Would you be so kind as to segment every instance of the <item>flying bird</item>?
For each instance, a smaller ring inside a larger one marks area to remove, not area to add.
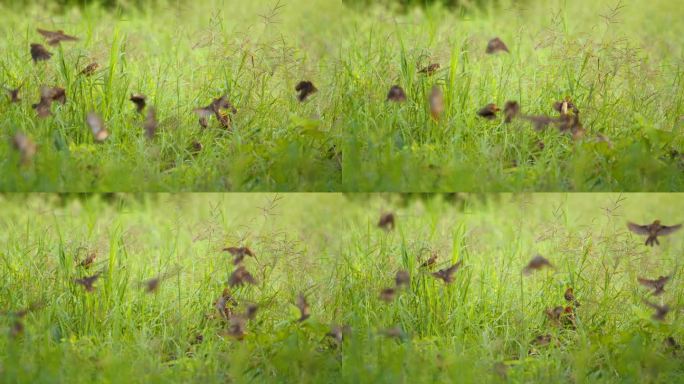
[[[236,269],[231,275],[229,279],[229,283],[230,287],[241,286],[246,283],[251,284],[256,284],[256,281],[252,275],[248,272],[244,266],[240,265]]]
[[[520,106],[518,102],[516,101],[507,101],[504,106],[504,109],[505,123],[509,123],[520,114]]]
[[[539,270],[545,267],[553,268],[553,265],[547,259],[540,255],[536,255],[528,264],[523,270],[523,273],[527,275],[531,274],[535,270]]]
[[[37,151],[37,146],[34,141],[24,134],[19,132],[13,136],[12,141],[12,145],[14,149],[18,151],[20,155],[21,163],[25,165],[29,163],[36,153]]]
[[[671,276],[659,276],[658,278],[653,280],[645,278],[639,277],[637,279],[640,284],[646,287],[650,288],[654,290],[653,295],[658,296],[665,292],[664,288],[666,283],[671,279]]]
[[[445,109],[443,92],[439,86],[435,85],[432,89],[428,99],[432,118],[436,121],[440,119]]]
[[[228,252],[235,257],[232,264],[236,265],[241,264],[245,256],[256,257],[249,247],[227,247],[222,250]]]
[[[406,287],[410,286],[410,276],[408,271],[404,270],[400,270],[396,272],[395,279],[395,286],[398,287]]]
[[[462,265],[463,261],[461,260],[451,266],[432,273],[431,275],[436,278],[443,280],[445,284],[450,283],[454,281],[454,275]]]
[[[10,102],[11,103],[18,103],[22,100],[21,99],[19,95],[22,85],[19,86],[19,87],[12,89],[5,87],[4,87],[7,92]]]
[[[568,115],[569,110],[572,110],[574,114],[578,114],[579,113],[578,109],[568,96],[564,100],[556,102],[553,105],[553,109],[558,112],[563,116],[564,115]]]
[[[296,305],[300,312],[300,316],[298,320],[298,322],[302,322],[309,318],[310,316],[310,308],[308,303],[304,295],[300,293],[297,298],[296,303]]]
[[[134,103],[136,107],[136,111],[139,113],[142,113],[146,106],[146,96],[142,94],[131,94],[129,100]]]
[[[382,214],[377,225],[378,227],[387,231],[392,230],[395,228],[395,216],[394,214],[390,212],[391,213],[386,213]]]
[[[35,64],[40,61],[47,61],[52,57],[52,53],[47,50],[43,45],[34,43],[30,45],[30,52],[33,60]]]
[[[387,101],[391,101],[400,103],[406,101],[407,97],[403,88],[397,85],[393,85],[390,89],[387,96]]]
[[[154,108],[150,107],[147,112],[147,114],[143,126],[145,134],[148,139],[153,139],[156,133],[158,126],[158,122],[156,118],[156,111]]]
[[[52,114],[51,107],[53,102],[58,102],[62,104],[66,104],[66,96],[65,89],[57,87],[50,87],[43,86],[41,89],[40,99],[38,103],[32,105],[32,108],[36,111],[38,118],[46,118]]]
[[[297,97],[300,102],[304,101],[311,95],[317,92],[318,90],[311,81],[301,81],[296,85],[295,90],[299,93]]]
[[[94,291],[95,287],[93,285],[99,278],[101,276],[101,272],[100,272],[88,277],[74,279],[74,283],[75,283],[82,286],[87,292],[91,292]]]
[[[646,235],[647,237],[645,245],[649,246],[660,245],[658,238],[658,236],[663,236],[671,234],[675,232],[681,228],[683,224],[672,225],[674,226],[668,226],[662,225],[660,220],[656,220],[651,224],[643,225],[639,225],[628,221],[628,226],[629,230],[636,234],[642,235]]]
[[[380,299],[386,302],[390,302],[394,300],[397,292],[395,288],[385,288],[381,290],[380,295]]]
[[[104,122],[100,116],[94,112],[89,112],[86,118],[87,123],[91,129],[94,139],[95,143],[102,143],[109,137],[109,133],[105,126]]]
[[[203,128],[208,128],[208,118],[210,118],[213,114],[223,126],[227,128],[230,124],[230,119],[226,116],[222,114],[222,110],[229,110],[233,114],[237,113],[237,110],[229,101],[226,96],[222,96],[215,99],[208,106],[194,109],[193,111],[200,117],[199,122]]]
[[[488,54],[494,54],[500,52],[509,52],[509,50],[507,46],[499,37],[495,37],[489,41],[487,45],[486,52]]]
[[[77,37],[65,34],[63,30],[52,31],[40,29],[37,29],[37,32],[43,36],[46,40],[48,44],[52,46],[57,45],[64,41],[65,42],[71,42],[80,41]]]
[[[498,111],[499,113],[500,109],[496,104],[492,103],[489,103],[491,104],[488,104],[477,112],[478,116],[482,117],[489,120],[493,120],[497,118],[497,113]]]
[[[662,305],[648,301],[649,300],[643,300],[643,303],[655,310],[655,312],[652,317],[655,320],[660,321],[664,321],[665,317],[669,312],[670,311],[670,307],[666,304]]]

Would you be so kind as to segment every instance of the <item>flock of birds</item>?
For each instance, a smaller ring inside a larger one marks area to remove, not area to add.
[[[244,262],[247,257],[257,258],[255,254],[248,246],[222,248],[233,257],[232,263],[235,267],[228,280],[226,288],[214,303],[214,308],[225,325],[221,334],[241,340],[246,336],[248,323],[256,318],[259,308],[256,304],[248,303],[242,306],[242,310],[238,311],[240,302],[230,293],[233,288],[257,284],[257,280],[248,270]],[[572,287],[568,287],[563,295],[567,304],[545,309],[544,313],[552,325],[574,329],[576,327],[575,310],[581,305]],[[425,260],[419,260],[420,264],[419,269],[445,284],[454,283],[458,271],[463,267],[463,259],[436,271],[438,256],[434,252]],[[680,229],[682,224],[667,226],[657,220],[650,224],[640,225],[629,222],[627,226],[635,234],[646,236],[646,246],[660,245],[658,237],[669,235]],[[401,269],[396,272],[393,286],[379,290],[379,300],[390,303],[411,286],[411,272]],[[27,314],[42,307],[43,303],[35,303],[26,308],[15,312],[5,311],[0,314],[12,319],[11,336],[17,338],[24,330],[23,320]],[[672,279],[671,275],[651,279],[638,277],[638,283],[650,289],[653,296],[661,296],[665,291],[665,285]],[[535,255],[521,271],[525,276],[546,268],[555,268],[551,261],[540,255]],[[96,291],[96,283],[104,272],[100,271],[91,275],[73,279],[73,284],[80,286],[88,294]],[[140,286],[148,293],[153,293],[158,290],[162,281],[178,273],[177,269],[141,282]],[[293,302],[300,312],[296,322],[305,322],[311,315],[311,310],[305,294],[300,293]],[[335,341],[334,345],[339,345],[352,329],[346,325],[332,325],[326,336]],[[658,304],[643,298],[644,304],[655,310],[652,318],[657,321],[664,321],[671,308],[666,304]],[[555,340],[550,333],[537,335],[531,342],[530,353],[537,353],[535,348],[548,345]],[[377,224],[379,228],[389,231],[395,230],[396,216],[392,213],[383,213]],[[397,326],[392,328],[382,329],[378,332],[386,337],[403,339],[407,336],[401,327]],[[87,271],[94,264],[97,253],[90,253],[86,258],[77,261],[77,266]],[[664,343],[675,349],[681,348],[674,338],[668,337]],[[204,339],[200,333],[193,343],[199,343]],[[507,368],[496,364],[495,371],[505,370]]]
[[[569,97],[556,103],[552,106],[559,116],[533,115],[521,114],[521,107],[517,101],[507,101],[502,109],[493,102],[477,111],[477,115],[488,120],[496,120],[499,112],[503,112],[505,123],[509,123],[518,118],[529,121],[538,132],[554,125],[561,133],[570,133],[574,139],[583,138],[585,130],[580,120],[580,111]],[[231,116],[238,112],[225,95],[214,99],[208,106],[196,108],[192,111],[199,117],[200,127],[207,128],[211,117],[215,117],[221,126],[229,129],[231,125]],[[67,100],[65,88],[41,86],[39,102],[31,105],[40,119],[52,115],[51,106],[55,103],[65,104]],[[143,114],[147,107],[147,111],[143,124],[144,135],[150,139],[154,138],[158,127],[155,108],[146,106],[146,95],[137,93],[131,95],[130,100],[135,106],[138,113]],[[12,139],[13,146],[19,153],[23,164],[29,163],[38,150],[33,140],[23,133],[19,132]],[[92,132],[94,141],[99,144],[107,140],[110,134],[101,116],[94,112],[89,112],[85,119]],[[427,100],[432,118],[436,121],[440,120],[445,110],[443,91],[440,86],[434,85]],[[49,46],[59,45],[63,42],[73,42],[80,41],[78,37],[66,34],[62,30],[52,31],[37,28],[38,33],[44,37]],[[302,103],[319,90],[311,81],[305,80],[296,84],[297,99]],[[31,43],[30,54],[35,63],[50,60],[53,55],[43,44]],[[407,101],[408,97],[402,86],[394,85],[389,90],[386,101],[400,103]],[[489,41],[486,48],[486,54],[495,54],[501,52],[509,52],[507,45],[498,37]],[[421,75],[432,76],[440,70],[440,63],[433,63],[417,70]],[[21,101],[20,93],[22,84],[15,88],[6,88],[11,103],[17,103]],[[83,76],[92,76],[99,67],[97,61],[89,64],[79,74]],[[194,141],[191,146],[191,152],[196,153],[203,149],[201,142]],[[597,133],[596,139],[611,144],[609,138]]]

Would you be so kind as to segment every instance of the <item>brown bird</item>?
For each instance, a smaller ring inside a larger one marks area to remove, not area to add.
[[[507,46],[499,37],[495,37],[489,41],[487,45],[486,52],[488,54],[494,54],[498,52],[509,52],[509,50]]]
[[[18,88],[12,89],[5,87],[4,87],[7,92],[10,102],[11,103],[17,103],[21,102],[21,99],[19,95],[22,86],[19,86]]]
[[[66,96],[65,89],[57,87],[52,88],[44,86],[41,89],[40,101],[37,103],[32,105],[32,108],[35,109],[37,114],[39,118],[44,118],[49,116],[52,114],[51,110],[51,106],[53,102],[59,102],[64,105],[66,101]]]
[[[135,104],[137,112],[140,113],[145,109],[146,105],[146,96],[142,94],[131,94],[130,98],[129,100]]]
[[[30,52],[34,63],[41,61],[47,61],[52,57],[52,53],[47,50],[43,45],[39,44],[30,44]]]
[[[545,335],[539,335],[534,338],[531,343],[534,345],[541,346],[546,346],[550,344],[552,340],[552,335],[548,334],[543,334]]]
[[[84,289],[88,292],[92,292],[96,288],[92,285],[100,278],[101,272],[97,273],[88,277],[74,279],[74,283],[78,284],[84,287]]]
[[[246,306],[244,315],[247,319],[251,320],[255,319],[259,307],[255,304],[250,304]]]
[[[238,340],[244,340],[247,319],[243,316],[239,314],[229,316],[229,325],[227,333]]]
[[[247,271],[245,267],[241,265],[236,268],[236,269],[231,275],[229,279],[229,283],[230,287],[241,286],[246,283],[251,284],[256,284],[256,281],[252,275]]]
[[[435,85],[432,89],[428,99],[430,107],[431,116],[435,121],[439,121],[445,109],[443,92],[439,86]]]
[[[509,366],[502,362],[497,362],[493,365],[492,369],[494,373],[498,375],[501,379],[506,380],[508,377]]]
[[[295,90],[299,93],[297,97],[300,102],[304,101],[311,95],[317,92],[318,90],[311,81],[301,81],[296,85]]]
[[[392,230],[395,228],[395,216],[394,214],[390,212],[391,213],[386,213],[382,214],[379,221],[377,225],[378,227],[387,231]]]
[[[682,349],[682,347],[672,336],[668,336],[668,337],[664,339],[664,342],[665,346],[676,351]]]
[[[564,293],[564,297],[567,302],[572,302],[575,307],[579,307],[580,303],[576,300],[574,293],[574,291],[572,287],[568,287]]]
[[[580,121],[580,118],[578,114],[571,115],[567,114],[565,115],[561,115],[556,121],[557,127],[561,133],[570,133],[575,141],[583,137],[585,133],[585,130]]]
[[[381,290],[380,295],[380,299],[386,302],[390,302],[394,300],[397,292],[395,288],[385,288]]]
[[[427,66],[422,68],[418,70],[418,73],[424,74],[428,76],[431,76],[437,72],[440,68],[440,64],[438,63],[432,63]]]
[[[109,133],[105,126],[104,122],[100,116],[94,112],[89,112],[86,118],[86,121],[90,128],[93,134],[94,140],[97,143],[102,143],[109,137]]]
[[[81,260],[78,264],[78,266],[87,269],[91,266],[97,257],[97,253],[95,252],[91,252],[85,259]]]
[[[347,325],[340,326],[338,325],[332,325],[330,331],[325,335],[332,338],[339,344],[343,342],[345,336],[351,334],[351,327]]]
[[[660,245],[658,238],[658,236],[663,236],[668,235],[675,232],[683,226],[680,224],[669,226],[661,225],[660,220],[655,220],[652,224],[644,225],[639,225],[628,221],[628,229],[636,234],[643,235],[647,235],[645,245],[649,246]]]
[[[195,140],[191,143],[190,148],[192,154],[197,154],[203,150],[203,146],[201,142]]]
[[[497,118],[496,114],[500,111],[500,109],[496,104],[492,103],[491,103],[489,104],[488,104],[477,112],[478,116],[482,117],[489,120],[493,120]]]
[[[404,270],[400,270],[396,272],[395,279],[395,286],[398,287],[406,287],[410,286],[410,276],[408,271]]]
[[[305,297],[301,292],[297,297],[296,301],[296,305],[300,312],[300,316],[298,320],[298,322],[302,322],[309,318],[310,316],[310,308],[308,303]]]
[[[143,126],[145,134],[148,139],[153,139],[156,133],[158,126],[158,122],[156,118],[156,111],[154,108],[150,107],[147,112],[147,114]]]
[[[670,311],[670,307],[666,304],[662,305],[648,301],[649,300],[643,300],[643,303],[647,305],[655,310],[655,312],[652,317],[655,320],[660,321],[664,321],[665,317],[669,312]]]
[[[178,268],[175,268],[173,271],[164,273],[153,278],[148,279],[143,281],[140,285],[145,288],[146,293],[153,293],[157,291],[161,282],[167,279],[178,272]]]
[[[564,100],[556,102],[553,105],[553,109],[558,112],[563,116],[568,114],[569,110],[572,110],[574,114],[578,114],[579,112],[578,108],[573,103],[569,97],[566,97]]]
[[[392,86],[388,93],[386,101],[401,102],[405,102],[407,98],[405,92],[402,87],[398,86],[399,85],[396,85]]]
[[[228,247],[223,249],[223,251],[227,251],[228,252],[235,257],[233,264],[236,265],[240,264],[243,260],[245,256],[255,257],[254,253],[252,252],[250,248],[246,247]]]
[[[504,109],[505,123],[509,123],[520,114],[520,106],[518,102],[516,101],[507,101],[505,104]]]
[[[546,308],[545,313],[549,319],[554,325],[558,326],[562,325],[567,327],[568,326],[575,326],[575,320],[574,313],[572,307],[557,306],[553,308]]]
[[[436,253],[433,252],[429,258],[420,265],[420,268],[429,268],[433,266],[436,262],[438,257]]]
[[[237,113],[237,110],[229,101],[226,96],[222,96],[213,100],[212,103],[205,107],[197,108],[193,110],[200,118],[199,121],[200,125],[205,128],[208,126],[208,118],[210,118],[213,114],[224,127],[229,127],[230,121],[228,117],[222,114],[222,110],[229,110],[233,114]]]
[[[96,71],[99,67],[99,65],[97,62],[93,62],[85,67],[81,72],[80,74],[87,77],[92,76]]]
[[[384,329],[379,331],[381,334],[389,338],[401,339],[405,337],[405,334],[401,327],[397,326],[393,327]]]
[[[434,277],[443,280],[445,284],[450,283],[454,281],[454,275],[462,265],[463,261],[461,260],[456,263],[448,268],[442,269],[436,272],[430,273]]]
[[[229,320],[232,314],[232,309],[238,305],[238,303],[230,293],[229,288],[224,288],[223,293],[215,303],[215,307],[219,313],[222,318],[227,321]]]
[[[12,321],[12,325],[10,329],[10,337],[15,338],[22,334],[24,331],[24,325],[23,320],[27,314],[43,307],[43,303],[41,302],[31,304],[29,307],[15,312],[8,311],[4,311],[0,312],[0,315],[9,317]]]
[[[22,133],[18,132],[13,136],[12,141],[12,145],[14,149],[18,151],[20,155],[21,163],[25,165],[29,163],[37,152],[37,145],[29,137]]]
[[[523,118],[531,123],[536,131],[541,131],[547,128],[551,124],[558,122],[558,119],[547,116],[540,115],[538,116],[523,116]]]
[[[640,277],[638,277],[638,282],[642,285],[652,289],[654,289],[653,295],[658,296],[665,292],[664,288],[666,283],[671,279],[671,276],[659,276],[656,280],[652,280]]]
[[[74,42],[79,40],[79,38],[65,34],[63,30],[51,31],[41,29],[37,29],[37,32],[46,38],[47,43],[52,46],[57,45],[62,42]]]
[[[523,273],[527,275],[531,274],[535,270],[539,270],[545,267],[553,268],[553,265],[547,259],[540,255],[536,255],[528,264],[523,270]]]

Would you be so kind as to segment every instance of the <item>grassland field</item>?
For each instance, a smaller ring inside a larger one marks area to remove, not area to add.
[[[11,89],[21,86],[19,103],[0,100],[0,191],[122,192],[179,191],[365,191],[442,192],[465,191],[678,191],[684,188],[681,129],[684,124],[683,70],[684,14],[678,1],[652,0],[501,1],[482,7],[451,9],[439,5],[401,9],[382,5],[350,6],[331,0],[244,1],[228,0],[142,2],[141,6],[106,8],[96,5],[58,7],[52,2],[0,2],[0,84]],[[577,140],[552,128],[537,132],[522,118],[505,125],[501,116],[490,121],[475,114],[485,104],[517,100],[526,115],[554,115],[552,103],[570,97],[579,109],[585,135]],[[225,94],[236,109],[227,129],[212,118],[204,129],[192,111]],[[49,61],[32,63],[28,45],[45,42],[36,29],[60,29],[81,39],[46,48],[54,55]],[[33,109],[43,85],[64,87],[67,103],[52,105],[52,115],[41,120]],[[144,137],[144,118],[128,99],[132,93],[143,93],[157,114],[158,129],[153,140]],[[85,117],[90,111],[100,115],[111,136],[103,143],[96,144]],[[431,118],[427,98],[435,84],[444,94],[444,113],[438,121]],[[36,145],[35,154],[26,160],[10,143],[20,132]],[[300,104],[293,89],[300,80],[311,80],[319,91]],[[508,46],[511,53],[485,54],[486,42],[498,35]],[[387,91],[395,84],[406,89],[407,102],[386,102]],[[434,62],[442,66],[433,76],[420,75],[417,70]],[[80,74],[92,62],[100,64],[91,76]]]
[[[0,382],[67,382],[148,383],[152,382],[405,383],[427,382],[596,383],[682,383],[684,375],[682,311],[684,303],[681,261],[684,239],[680,233],[660,237],[661,246],[646,247],[643,238],[627,231],[626,221],[647,222],[659,217],[666,225],[681,222],[681,194],[546,194],[458,195],[409,198],[395,195],[287,194],[237,194],[93,195],[74,198],[40,194],[0,195]],[[242,262],[257,282],[228,289],[237,303],[233,310],[237,315],[253,304],[259,306],[254,319],[246,322],[242,341],[230,334],[230,326],[215,307],[235,269],[231,255],[221,249],[231,246],[249,246],[255,255]],[[544,310],[567,305],[563,292],[572,286],[576,300],[572,324],[554,322]],[[408,270],[411,282],[389,303],[380,299],[381,289],[393,286],[397,270]],[[638,277],[655,278],[660,275],[672,276],[662,295],[655,297],[636,281]],[[460,259],[463,263],[449,285],[430,274]],[[556,267],[522,274],[529,260],[539,252]],[[644,299],[671,306],[663,321],[655,320]],[[375,227],[382,212],[395,212],[396,228],[388,231]],[[90,292],[73,280],[99,272],[103,273]],[[302,293],[310,306],[310,317],[302,321],[296,303]],[[146,279],[164,275],[155,292],[145,293]],[[327,335],[335,325],[346,327],[340,342]],[[426,269],[419,266],[432,254],[438,255],[436,265]],[[90,254],[98,256],[88,268],[78,265]],[[537,336],[547,336],[549,343],[534,343]],[[21,317],[12,313],[33,307]]]

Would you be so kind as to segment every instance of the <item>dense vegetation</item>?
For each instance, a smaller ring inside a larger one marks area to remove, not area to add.
[[[21,133],[27,156],[8,145],[0,145],[0,190],[120,191],[235,190],[363,191],[654,190],[669,191],[684,188],[682,136],[678,133],[684,121],[684,90],[681,67],[684,27],[678,20],[678,5],[670,0],[534,2],[522,6],[506,2],[459,16],[438,5],[398,13],[376,4],[361,11],[334,1],[208,1],[147,3],[117,11],[94,5],[57,11],[32,3],[18,6],[0,4],[0,50],[0,82],[8,88],[20,87],[19,102],[0,101],[0,142],[9,143]],[[538,133],[523,118],[506,125],[502,116],[487,121],[475,113],[486,104],[519,101],[523,115],[555,115],[552,105],[568,96],[578,108],[586,134],[576,140],[552,127]],[[35,29],[60,29],[81,39],[46,48],[54,55],[47,61],[32,63],[28,44],[46,42]],[[207,128],[200,127],[194,109],[205,106],[225,94],[236,110],[227,114],[228,129],[211,117]],[[39,118],[31,105],[38,102],[42,85],[66,88],[66,103],[53,103],[50,117]],[[129,99],[131,93],[143,93],[156,112],[158,128],[153,140],[144,135],[145,112],[138,114]],[[95,144],[85,118],[90,111],[100,115],[110,135],[103,144]],[[427,98],[436,84],[444,95],[444,113],[438,121],[431,118]],[[303,103],[298,101],[294,87],[301,80],[311,80],[318,90]],[[509,46],[510,53],[485,54],[485,45],[497,35]],[[396,83],[406,91],[406,103],[386,102],[387,91]],[[432,62],[442,65],[431,77],[417,72]],[[81,72],[94,62],[100,65],[88,77]]]
[[[682,195],[491,195],[485,200],[463,194],[448,202],[439,197],[401,202],[396,196],[297,195],[230,194],[226,195],[124,195],[75,199],[8,195],[0,197],[0,335],[0,382],[293,382],[415,383],[420,382],[513,382],[603,382],[677,383],[684,378],[682,308],[684,301],[680,258],[684,245],[683,233],[660,237],[660,247],[645,247],[643,238],[627,232],[626,221],[676,223],[684,207]],[[232,256],[222,248],[249,246],[255,257],[246,256],[241,264],[255,277],[256,283],[228,289],[238,304],[229,307],[236,316],[252,304],[259,305],[254,319],[247,322],[240,342],[215,306],[235,269]],[[394,286],[397,270],[408,270],[410,281],[389,303],[381,300],[380,290]],[[660,297],[636,281],[638,277],[654,278],[672,276]],[[536,253],[544,255],[554,266],[525,275],[522,270]],[[460,260],[463,264],[448,284],[430,274]],[[395,229],[387,231],[375,227],[382,212],[395,212]],[[655,320],[644,299],[672,308],[662,321]],[[544,312],[558,306],[571,306],[573,316],[555,320]],[[102,272],[91,293],[73,280]],[[301,322],[296,298],[301,292],[310,306],[310,317]],[[336,325],[345,330],[341,342],[325,335]],[[149,278],[163,277],[153,293],[146,293]],[[573,287],[576,305],[563,297],[568,287]],[[432,254],[438,257],[433,267],[420,267]],[[33,310],[22,316],[4,313],[29,308]],[[97,256],[87,267],[81,265],[91,254]],[[548,343],[536,341],[539,336],[548,337]],[[17,320],[24,328],[16,332]]]

